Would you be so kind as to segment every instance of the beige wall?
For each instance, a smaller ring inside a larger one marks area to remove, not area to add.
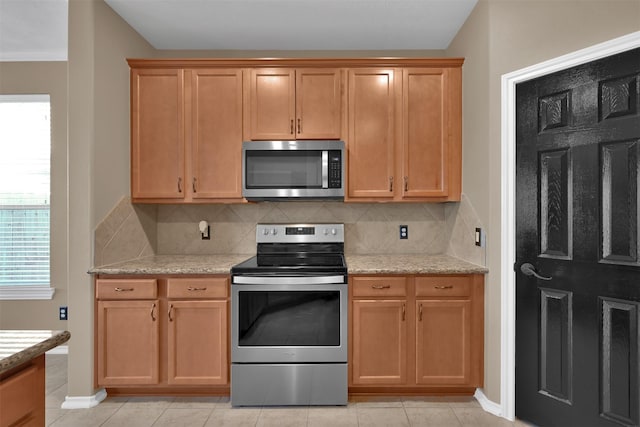
[[[67,135],[67,62],[0,62],[0,94],[49,94],[51,105],[51,194],[51,255],[50,262],[52,286],[56,288],[53,300],[0,301],[0,329],[66,329],[66,322],[58,320],[58,307],[67,305]]]
[[[69,127],[69,296],[70,319],[67,326],[72,335],[69,345],[68,396],[88,396],[93,394],[93,309],[94,297],[91,278],[86,272],[93,264],[93,231],[99,219],[106,215],[122,196],[128,194],[129,182],[128,131],[129,127],[128,68],[125,58],[132,56],[151,56],[154,50],[102,1],[69,0],[69,107],[68,111]]]
[[[501,214],[500,210],[501,156],[501,75],[630,33],[640,30],[640,0],[571,0],[555,1],[533,0],[481,0],[447,51],[447,55],[466,57],[463,73],[463,154],[463,190],[477,211],[488,232],[487,265],[490,270],[486,285],[485,393],[491,401],[500,402],[500,242]]]

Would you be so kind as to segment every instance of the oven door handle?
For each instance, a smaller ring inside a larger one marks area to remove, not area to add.
[[[281,277],[248,276],[237,276],[233,277],[233,284],[245,284],[268,285],[276,284],[289,285],[294,285],[299,284],[303,285],[324,284],[342,284],[346,283],[345,276],[341,275],[335,276],[313,276]]]

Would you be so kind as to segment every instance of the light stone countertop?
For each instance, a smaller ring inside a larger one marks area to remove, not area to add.
[[[470,263],[448,255],[393,254],[377,255],[360,255],[346,254],[346,260],[349,274],[481,274],[489,272],[486,267]],[[231,255],[158,255],[120,263],[92,268],[88,273],[95,274],[111,274],[115,275],[136,274],[149,274],[153,275],[174,274],[229,274],[231,267],[251,257],[251,254],[235,254]]]
[[[488,268],[470,263],[448,255],[398,254],[370,255],[351,255],[347,254],[346,259],[349,274],[465,274],[488,273]]]
[[[70,337],[70,333],[66,331],[34,330],[0,330],[0,375],[43,354],[47,351],[68,341]]]
[[[254,255],[251,254],[231,254],[229,255],[160,255],[152,256],[110,265],[95,267],[88,271],[92,274],[154,274],[158,275],[165,274],[229,274],[231,267],[244,261]]]

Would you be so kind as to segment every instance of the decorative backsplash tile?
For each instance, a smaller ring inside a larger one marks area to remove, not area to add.
[[[189,255],[208,254],[254,254],[256,245],[255,233],[256,223],[306,223],[333,222],[345,224],[345,252],[349,254],[449,254],[483,266],[483,250],[474,246],[473,233],[479,221],[467,199],[463,197],[462,203],[395,203],[289,202],[269,202],[242,204],[188,205],[132,205],[129,198],[124,198],[98,226],[95,233],[95,265],[106,265],[150,255],[181,254]],[[211,240],[201,240],[198,222],[206,220],[211,226]],[[409,225],[409,239],[399,240],[399,224]]]

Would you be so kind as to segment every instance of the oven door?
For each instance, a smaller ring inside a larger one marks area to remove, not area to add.
[[[232,310],[232,355],[232,363],[347,363],[347,283],[319,284],[305,284],[305,278],[284,278],[281,283],[274,283],[275,277],[270,277],[265,280],[269,284],[236,284],[234,279],[231,298]],[[253,276],[251,281],[255,283],[257,278]]]

